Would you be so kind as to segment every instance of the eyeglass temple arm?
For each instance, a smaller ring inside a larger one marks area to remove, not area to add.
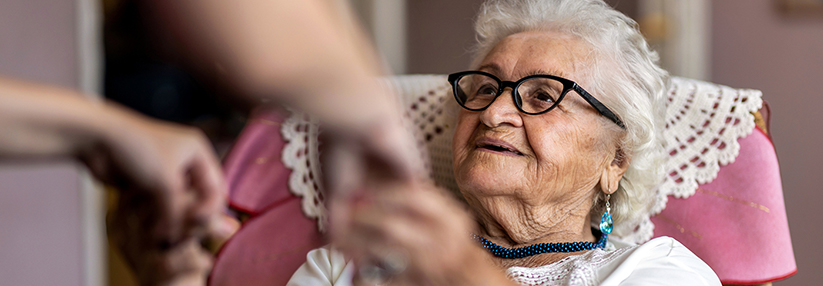
[[[574,82],[573,89],[580,95],[591,105],[599,112],[604,116],[611,120],[623,129],[627,129],[624,124],[613,112],[590,94]]]

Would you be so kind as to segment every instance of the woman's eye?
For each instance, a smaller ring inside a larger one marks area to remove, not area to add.
[[[477,94],[480,95],[495,95],[497,91],[497,89],[492,86],[488,85],[485,85],[478,90]]]
[[[549,94],[543,91],[537,91],[539,92],[535,92],[534,96],[532,97],[540,101],[548,103],[552,103],[554,102],[554,98]]]

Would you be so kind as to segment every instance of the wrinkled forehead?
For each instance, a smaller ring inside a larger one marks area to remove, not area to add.
[[[529,31],[511,35],[498,42],[484,58],[476,69],[491,73],[505,80],[513,81],[529,75],[538,74],[548,74],[563,77],[580,83],[585,82],[584,75],[591,51],[588,45],[576,37],[552,31]]]

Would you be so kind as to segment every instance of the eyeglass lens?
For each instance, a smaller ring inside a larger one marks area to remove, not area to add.
[[[547,110],[556,105],[564,90],[564,84],[554,79],[536,77],[523,81],[516,88],[516,94],[519,98],[519,102],[516,102],[523,111],[529,113],[539,113]],[[498,81],[491,77],[480,74],[468,74],[460,78],[457,83],[457,97],[460,104],[466,108],[472,110],[481,110],[491,105],[501,90]]]

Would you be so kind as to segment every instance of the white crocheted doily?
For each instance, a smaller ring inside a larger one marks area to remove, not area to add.
[[[667,173],[664,183],[659,187],[668,195],[683,198],[693,195],[699,184],[705,184],[715,179],[721,165],[725,165],[733,162],[739,153],[740,146],[737,140],[750,134],[755,126],[753,113],[762,107],[762,94],[759,90],[745,89],[737,89],[705,82],[675,77],[670,80],[664,137],[669,158],[666,166]],[[656,212],[662,211],[662,205]]]
[[[700,184],[710,183],[717,176],[720,166],[732,163],[739,153],[740,146],[737,140],[750,134],[755,126],[753,113],[762,107],[762,94],[759,90],[743,89],[734,89],[726,86],[695,80],[677,77],[672,77],[670,82],[667,94],[665,125],[663,136],[666,159],[664,164],[665,176],[661,184],[656,187],[654,201],[650,213],[643,218],[632,232],[621,237],[625,242],[642,243],[652,238],[654,226],[650,218],[665,209],[669,197],[686,198],[694,194]]]
[[[673,77],[669,89],[664,136],[668,159],[665,164],[666,177],[658,188],[653,208],[646,218],[636,227],[634,232],[623,237],[628,242],[640,243],[649,240],[653,234],[653,225],[649,218],[665,208],[668,194],[682,199],[691,196],[700,184],[708,183],[715,178],[720,166],[733,162],[739,151],[738,139],[749,135],[754,127],[754,118],[752,114],[760,108],[762,103],[760,90],[738,89],[695,80]],[[413,126],[413,131],[423,155],[424,164],[437,184],[453,191],[457,192],[452,165],[451,142],[458,106],[454,101],[445,75],[412,75],[387,78],[384,82],[400,96],[406,109],[405,115]],[[282,126],[283,138],[288,141],[283,153],[283,163],[292,170],[289,186],[293,193],[303,197],[303,210],[308,217],[318,219],[321,231],[325,229],[326,212],[324,207],[319,163],[319,154],[317,136],[319,132],[315,121],[301,113],[293,113]]]
[[[296,111],[290,110],[290,115],[281,125],[281,136],[287,142],[281,153],[283,164],[292,171],[289,180],[289,189],[293,194],[302,197],[302,208],[305,215],[309,218],[317,219],[319,228],[321,232],[325,231],[327,222],[326,209],[324,203],[324,194],[322,186],[322,176],[320,162],[319,137],[319,124],[316,120],[305,114]]]

